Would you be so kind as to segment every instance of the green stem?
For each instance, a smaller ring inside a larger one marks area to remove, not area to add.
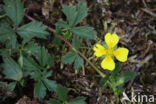
[[[7,15],[5,14],[3,15],[2,16],[1,14],[0,19],[5,17]]]
[[[102,77],[104,78],[105,76],[93,63],[89,60],[87,60],[89,59],[85,57],[82,53],[78,51],[78,52],[83,59],[84,59],[96,70],[101,76]]]

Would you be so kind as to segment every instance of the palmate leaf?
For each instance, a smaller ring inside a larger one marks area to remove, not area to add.
[[[55,91],[56,92],[57,85],[55,81],[47,79],[43,79],[43,81],[45,85],[48,89],[50,91]]]
[[[87,99],[84,97],[78,97],[69,102],[69,104],[86,104],[85,100]]]
[[[70,30],[74,33],[72,34],[79,36],[83,38],[93,39],[96,38],[96,30],[95,32],[94,28],[87,26],[82,26],[78,27],[75,27]]]
[[[57,85],[56,82],[57,81],[49,80],[48,77],[52,76],[52,71],[50,71],[44,70],[42,73],[42,78],[41,78],[44,84],[49,91],[55,91],[56,92]]]
[[[81,68],[83,64],[83,60],[82,59],[77,53],[73,52],[69,52],[64,56],[63,57],[62,61],[66,64],[72,64],[74,61],[74,69],[77,71]]]
[[[5,41],[6,47],[7,48],[17,48],[18,42],[17,42],[15,30],[12,29],[10,25],[6,22],[2,20],[1,22],[0,20],[0,42],[4,43]]]
[[[41,76],[41,72],[40,74],[37,70],[36,72],[32,73],[32,77],[30,78],[34,78],[33,79],[38,81],[36,85],[35,86],[35,90],[34,88],[36,96],[39,98],[43,99],[44,98],[46,94],[46,90],[48,89],[50,91],[55,91],[56,92],[57,85],[55,81],[51,80],[50,80],[44,77],[46,76],[42,75]],[[50,72],[46,72],[47,74]]]
[[[71,25],[72,27],[74,23],[77,15],[76,6],[71,5],[69,6],[63,5],[63,9],[62,10],[64,14],[65,14],[68,19],[70,27]]]
[[[64,21],[58,21],[56,24],[56,26],[63,27],[64,28],[68,28],[70,26]]]
[[[74,68],[76,71],[80,71],[79,70],[82,66],[83,64],[83,62],[82,58],[78,55],[77,54],[74,64]]]
[[[5,82],[0,82],[0,87],[4,87],[5,86]]]
[[[84,19],[87,15],[88,10],[87,5],[84,1],[85,0],[81,0],[76,6],[70,5],[69,6],[63,5],[63,9],[62,10],[63,12],[66,16],[69,22],[69,26],[65,23],[67,22],[62,21],[58,22],[57,25],[58,26],[62,27],[66,29],[70,29],[70,33],[71,32],[75,35],[79,36],[83,38],[93,39],[96,38],[96,30],[95,32],[94,28],[87,26],[73,27],[83,20],[83,17]]]
[[[58,100],[54,99],[50,99],[47,103],[48,104],[63,104]]]
[[[51,71],[44,70],[42,73],[42,79],[46,79],[51,76],[52,76],[52,72],[54,71],[50,70]]]
[[[7,92],[11,92],[15,89],[16,85],[16,82],[11,82],[11,84],[10,82],[5,90]]]
[[[19,0],[3,0],[5,4],[4,9],[8,17],[11,19],[15,26],[18,26],[21,22],[24,16],[24,7],[23,3]]]
[[[47,27],[48,26],[43,26],[41,22],[38,22],[35,21],[31,22],[18,28],[17,31],[18,34],[23,38],[27,40],[29,40],[33,38],[34,37],[42,38],[46,39],[46,37],[49,33],[46,31]]]
[[[5,42],[6,40],[6,47],[9,48],[15,48],[17,45],[16,33],[15,32],[9,25],[9,24],[3,21],[0,23],[0,42]]]
[[[56,92],[57,85],[55,81],[47,79],[48,76],[51,76],[51,72],[44,71],[43,73],[39,73],[37,70],[35,73],[34,71],[31,75],[31,79],[32,78],[37,81],[39,82],[35,85],[35,92],[36,96],[42,99],[44,98],[46,94],[46,90],[48,89],[50,91],[55,91]]]
[[[24,51],[24,52],[30,55],[37,54],[39,52],[40,48],[40,47],[37,43],[31,42],[29,43],[26,45],[25,44]]]
[[[26,58],[25,56],[23,59],[24,63],[24,67],[22,67],[26,70],[35,71],[39,70],[40,67],[38,65],[34,60],[33,58],[29,57]]]
[[[63,101],[67,101],[67,95],[68,91],[67,88],[64,87],[60,85],[58,85],[56,89],[56,95],[57,95],[59,100],[65,102]]]
[[[72,64],[74,62],[77,55],[75,52],[68,52],[68,54],[67,52],[65,56],[63,56],[62,61],[66,64]]]
[[[18,43],[16,34],[12,34],[12,36],[10,36],[6,43],[6,47],[9,48],[17,48],[18,47]]]
[[[62,10],[63,12],[66,16],[69,22],[69,25],[72,27],[76,25],[80,22],[81,22],[83,18],[87,16],[88,9],[86,3],[82,0],[81,0],[76,6],[70,5],[69,6],[63,5],[63,9]]]
[[[15,35],[15,33],[13,29],[9,26],[9,24],[3,21],[0,23],[0,42],[4,42],[9,39],[11,39],[9,38],[13,35]]]
[[[37,46],[39,45],[32,42],[30,43],[29,44],[25,46],[24,51],[25,52],[31,54],[35,54],[36,58],[36,62],[33,58],[29,57],[24,57],[24,69],[27,69],[32,71],[35,70],[33,71],[38,70],[42,70],[43,68],[48,69],[51,67],[52,67],[52,66],[54,62],[54,60],[53,56],[48,53],[48,50],[44,49],[46,48],[44,47]]]
[[[57,85],[55,81],[47,79],[47,77],[51,76],[51,72],[43,71],[45,72],[39,73],[39,71],[36,71],[31,74],[31,78],[32,78],[37,81],[38,81],[36,85],[35,86],[35,90],[34,88],[36,96],[39,98],[43,99],[44,98],[46,94],[46,90],[48,89],[50,91],[55,91],[56,93],[56,89]]]
[[[44,65],[48,65],[48,68],[52,66],[54,62],[54,58],[48,53],[48,49],[47,51],[44,47],[41,47],[41,48],[37,55],[37,59],[41,66],[44,67],[46,66]]]
[[[4,58],[3,61],[4,59],[4,64],[2,64],[3,69],[4,67],[3,74],[5,74],[6,78],[8,79],[17,80],[15,81],[20,81],[23,75],[22,71],[19,65],[11,58]]]
[[[72,44],[75,49],[78,50],[79,49],[81,45],[81,42],[79,38],[80,37],[74,36],[73,41],[72,39]]]
[[[43,47],[38,47],[37,50],[33,50],[35,51],[33,52],[38,51],[36,55],[36,62],[33,58],[29,57],[24,57],[24,69],[31,70],[31,71],[42,70],[43,68],[47,69],[51,67],[52,67],[53,63],[54,63],[54,59],[53,56],[50,55],[47,50]],[[27,49],[26,51],[28,51]]]
[[[88,10],[86,2],[85,2],[82,0],[76,5],[77,11],[77,15],[73,25],[76,25],[80,22],[87,16],[88,12]]]
[[[125,71],[121,73],[117,76],[117,80],[116,84],[119,85],[123,84],[129,81],[130,80],[131,80],[137,75],[133,72],[128,70],[129,71]]]
[[[4,57],[7,57],[11,55],[11,54],[8,49],[4,48],[6,49],[0,49],[0,55]]]
[[[34,79],[36,81],[41,81],[42,79],[41,74],[37,71],[33,72],[29,75],[31,75],[31,79]]]
[[[36,85],[35,86],[35,90],[34,88],[35,92],[35,95],[39,98],[43,99],[45,97],[46,93],[46,88],[42,82],[43,81],[38,81]]]

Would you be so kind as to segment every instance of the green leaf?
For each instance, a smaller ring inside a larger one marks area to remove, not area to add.
[[[69,22],[69,24],[71,27],[76,25],[80,22],[81,22],[83,18],[87,16],[88,9],[86,3],[82,0],[75,6],[71,5],[68,6],[64,5],[63,6],[62,12],[63,10],[63,12],[66,16]]]
[[[23,38],[28,40],[27,41],[32,39],[34,37],[42,38],[46,39],[46,37],[49,33],[46,31],[47,27],[48,26],[43,26],[41,22],[38,22],[34,21],[29,23],[25,25],[24,25],[17,29],[18,34]]]
[[[38,60],[40,65],[43,67],[45,67],[45,65],[48,65],[48,69],[49,68],[53,65],[54,61],[54,59],[43,46],[38,53],[37,56],[37,60]]]
[[[81,44],[81,43],[80,39],[76,36],[75,35],[72,41],[72,44],[75,49],[78,50],[80,48]]]
[[[50,99],[47,103],[48,104],[63,104],[58,100],[54,99]]]
[[[42,79],[41,74],[37,71],[33,72],[29,75],[31,75],[31,79],[33,79],[37,81],[41,81]]]
[[[12,34],[7,41],[6,46],[8,48],[17,48],[18,46],[17,38],[16,34]]]
[[[63,12],[66,16],[69,22],[69,25],[72,26],[74,25],[75,19],[77,15],[76,6],[72,6],[72,5],[69,6],[63,5],[63,9],[62,10]]]
[[[60,85],[58,85],[56,89],[56,95],[57,95],[59,100],[64,101],[68,100],[67,99],[67,95],[68,91],[67,88],[64,87]]]
[[[38,81],[38,82],[35,86],[35,90],[34,88],[35,92],[35,95],[39,98],[43,99],[45,97],[46,93],[46,88],[42,82],[43,81]]]
[[[80,69],[83,64],[83,60],[82,59],[77,53],[73,52],[70,52],[66,53],[65,57],[64,55],[62,61],[66,64],[72,64],[74,61],[74,69],[77,71]]]
[[[13,54],[19,53],[18,52],[18,50],[16,49],[9,49],[5,47],[5,48],[0,49],[0,55],[4,57],[8,57],[12,55]]]
[[[78,97],[73,100],[68,103],[70,104],[86,104],[85,100],[87,99],[84,97]]]
[[[46,79],[51,76],[52,76],[52,70],[48,71],[46,70],[45,69],[42,73],[43,78],[41,79]]]
[[[11,19],[15,26],[18,26],[21,22],[23,20],[24,14],[24,7],[23,3],[19,0],[3,0],[5,4],[4,9],[8,17]]]
[[[6,57],[10,56],[10,52],[6,49],[0,49],[0,55],[4,57]]]
[[[40,68],[36,62],[35,62],[33,58],[29,57],[26,58],[25,56],[23,59],[24,63],[24,67],[23,67],[25,70],[36,71],[40,69]]]
[[[77,15],[75,21],[73,25],[75,25],[82,21],[84,17],[85,18],[87,16],[88,10],[86,2],[85,2],[82,0],[78,3],[77,8]]]
[[[95,32],[94,28],[87,26],[81,26],[79,27],[75,27],[70,30],[74,33],[72,34],[74,34],[84,38],[92,39],[96,38],[96,30]]]
[[[105,77],[100,80],[100,83],[103,88],[105,88],[105,87],[108,83],[110,79],[110,71],[106,71]]]
[[[7,79],[12,79],[18,81],[20,81],[23,75],[22,71],[19,65],[11,58],[4,58],[3,61],[4,59],[4,64],[2,64],[3,69],[4,67],[3,74],[5,74]]]
[[[3,21],[2,22],[1,24],[0,22],[0,31],[1,29],[0,34],[0,42],[4,42],[9,39],[11,39],[12,36],[16,35],[14,31],[9,25],[9,24]],[[2,30],[3,30],[3,31],[2,32]]]
[[[57,86],[56,82],[51,80],[45,79],[43,80],[45,85],[48,89],[50,91],[56,91]]]
[[[58,21],[56,24],[56,26],[62,27],[66,29],[70,26],[64,21]]]
[[[0,82],[0,87],[4,87],[5,83],[4,82]]]
[[[52,67],[54,63],[54,57],[49,54],[46,56],[48,56],[47,60],[48,59],[47,63],[47,67],[46,68],[48,69]]]
[[[68,52],[68,54],[67,52],[65,56],[63,56],[62,61],[66,64],[72,64],[77,56],[78,55],[74,52]]]
[[[6,42],[6,47],[9,48],[16,48],[17,46],[17,41],[16,37],[17,39],[15,31],[13,30],[7,22],[3,21],[2,22],[1,24],[0,22],[0,31],[1,29],[0,34],[0,42],[4,42],[2,43]]]
[[[81,57],[77,54],[77,56],[74,63],[74,69],[77,71],[82,67],[83,63],[83,61]]]
[[[72,34],[70,30],[68,30],[64,33],[63,34],[65,38],[65,39],[69,40],[70,39]]]
[[[27,44],[24,48],[24,52],[30,55],[33,55],[38,53],[40,49],[40,47],[37,43],[31,42]]]
[[[128,81],[133,79],[136,75],[134,72],[127,70],[129,71],[122,72],[122,73],[118,75],[117,81],[117,85],[120,85],[125,83],[128,82]]]
[[[119,63],[117,63],[114,70],[111,75],[111,77],[114,77],[120,72],[121,68],[121,64]]]
[[[10,82],[5,90],[7,92],[11,92],[15,89],[16,85],[16,82],[11,82],[11,84]]]

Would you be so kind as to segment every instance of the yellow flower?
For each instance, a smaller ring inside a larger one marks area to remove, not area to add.
[[[115,56],[117,60],[121,61],[119,62],[123,62],[127,61],[127,59],[129,51],[127,48],[121,48],[115,49],[115,48],[117,45],[119,41],[119,39],[118,35],[114,33],[115,34],[107,33],[105,36],[105,41],[107,45],[107,48],[105,48],[101,45],[100,44],[96,44],[94,48],[92,49],[95,51],[94,55],[98,57],[105,56],[105,57],[102,62],[101,65],[102,68],[105,69],[112,70],[110,71],[114,70],[115,66],[115,63],[113,59],[114,57]]]

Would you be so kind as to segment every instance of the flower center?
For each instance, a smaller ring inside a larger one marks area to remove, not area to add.
[[[108,48],[113,48],[113,44],[114,45],[111,41],[108,46],[110,47]]]
[[[113,56],[114,49],[112,48],[108,48],[107,51],[107,55],[112,56]]]

